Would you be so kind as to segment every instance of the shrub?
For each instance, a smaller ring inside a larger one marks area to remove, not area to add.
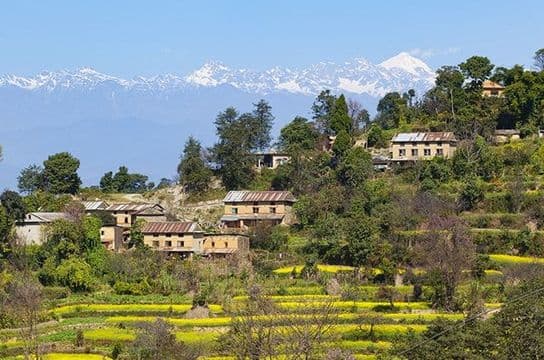
[[[64,261],[57,267],[55,277],[58,282],[74,291],[87,291],[91,290],[96,282],[90,265],[84,261],[75,257],[73,257]]]

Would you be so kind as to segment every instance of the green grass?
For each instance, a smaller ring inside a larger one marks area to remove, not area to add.
[[[136,335],[135,331],[130,329],[110,328],[101,328],[99,329],[95,329],[85,330],[83,332],[85,340],[96,341],[106,341],[110,342],[123,341],[132,341],[135,339]]]

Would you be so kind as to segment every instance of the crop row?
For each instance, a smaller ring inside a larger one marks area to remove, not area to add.
[[[79,304],[77,305],[68,305],[57,307],[51,311],[54,315],[63,316],[86,313],[185,313],[191,309],[193,305],[185,304]],[[213,305],[213,304],[208,307],[212,313],[221,313],[223,309],[220,305]]]

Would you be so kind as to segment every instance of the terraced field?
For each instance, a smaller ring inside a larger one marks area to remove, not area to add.
[[[94,354],[85,354],[51,353],[46,359],[58,360],[85,359],[100,359],[110,354],[112,346],[117,343],[123,344],[135,339],[137,332],[137,326],[142,323],[154,321],[157,317],[161,317],[175,328],[175,338],[188,344],[195,344],[205,351],[205,359],[232,359],[218,347],[218,338],[227,332],[234,318],[219,305],[209,305],[210,316],[206,318],[186,318],[185,313],[191,308],[191,304],[113,304],[109,303],[95,304],[79,304],[61,305],[49,311],[59,320],[39,325],[40,341],[46,344],[54,343],[56,348],[71,351],[79,351],[74,346],[77,331],[81,328],[85,340],[85,344]],[[370,359],[389,348],[392,341],[411,332],[419,333],[425,330],[429,322],[440,317],[452,320],[463,319],[463,314],[439,313],[431,309],[428,302],[395,302],[393,309],[388,302],[378,301],[344,301],[337,297],[314,293],[316,287],[307,287],[309,293],[304,293],[303,287],[297,289],[287,289],[288,293],[295,291],[296,295],[269,296],[280,313],[272,317],[258,316],[256,320],[266,321],[268,325],[276,327],[278,331],[291,331],[287,323],[310,321],[315,321],[317,314],[308,315],[308,310],[318,309],[326,305],[332,306],[338,313],[327,321],[331,321],[329,333],[335,337],[334,343],[325,344],[327,348],[338,348],[348,350],[356,354],[358,359]],[[6,355],[16,356],[21,350],[22,343],[17,331],[4,330],[0,332],[1,347]],[[371,326],[363,320],[367,317],[380,317],[379,323],[372,326],[372,337],[369,337]],[[240,296],[233,299],[233,308],[244,303],[248,297]],[[369,286],[365,289],[375,293],[378,287]],[[498,305],[489,303],[489,308]]]

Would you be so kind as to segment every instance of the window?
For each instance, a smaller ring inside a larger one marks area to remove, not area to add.
[[[171,238],[172,234],[166,234],[165,236],[169,238],[170,236]]]
[[[443,149],[436,149],[436,155],[439,156],[443,156]]]
[[[431,149],[424,149],[424,156],[430,156],[431,154]]]
[[[228,248],[228,242],[224,242],[224,247],[227,248]]]
[[[401,156],[401,157],[406,155],[406,150],[404,149],[400,149],[399,152],[399,156]]]
[[[101,235],[105,235],[105,233],[103,229],[101,232]]]
[[[128,217],[125,217],[124,220],[125,224],[126,223],[130,222],[128,221]]]
[[[184,241],[178,241],[177,244],[178,247],[184,247],[185,245],[184,246]]]
[[[411,155],[414,156],[418,156],[418,149],[412,149],[411,151]]]
[[[238,214],[238,209],[233,207],[232,209],[231,207],[231,213],[234,214]]]
[[[158,237],[160,235],[156,234],[153,234],[153,237]]]
[[[442,142],[438,142],[437,145],[438,146],[442,146]]]
[[[159,247],[159,241],[155,240],[154,242],[153,240],[153,247]]]
[[[254,214],[258,214],[259,212],[259,208],[257,207],[253,207],[253,212]]]
[[[269,211],[271,214],[275,214],[276,212],[276,208],[275,207],[271,207],[270,206]]]
[[[212,242],[211,245],[213,247],[215,247],[215,242]]]
[[[400,143],[400,147],[403,147],[407,144],[404,143]]]
[[[497,96],[499,95],[499,91],[497,90],[491,90],[490,95],[493,96]]]
[[[171,247],[172,245],[172,241],[165,241],[165,246],[167,247]]]

